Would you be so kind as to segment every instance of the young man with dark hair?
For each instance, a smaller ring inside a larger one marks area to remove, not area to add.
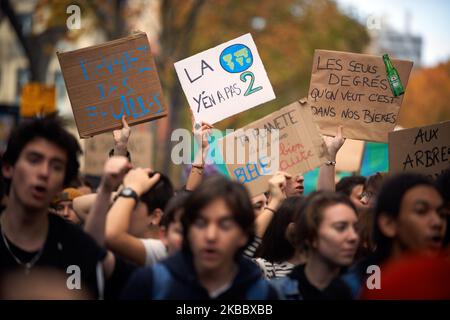
[[[340,192],[348,196],[352,202],[358,210],[368,207],[360,201],[366,180],[366,178],[362,176],[350,176],[348,177],[343,177],[336,185],[336,192]]]
[[[443,198],[434,181],[422,175],[414,173],[401,173],[386,179],[382,185],[375,202],[375,210],[373,235],[375,244],[375,251],[353,267],[344,278],[352,288],[354,295],[358,295],[365,280],[367,267],[371,265],[383,266],[385,264],[408,254],[420,253],[435,254],[443,248],[445,234],[447,225],[445,208]]]
[[[138,270],[132,277],[124,293],[124,298],[131,299],[190,299],[229,299],[238,300],[257,299],[261,300],[278,298],[275,291],[263,278],[260,271],[255,264],[242,256],[242,251],[254,236],[254,215],[252,205],[245,188],[239,183],[230,181],[218,175],[206,179],[195,189],[186,201],[185,210],[181,218],[183,227],[183,246],[181,251],[160,263]]]
[[[2,173],[7,183],[8,203],[0,217],[0,276],[6,276],[9,271],[22,269],[27,275],[40,267],[48,267],[67,272],[78,269],[81,280],[81,290],[91,291],[96,297],[101,297],[103,289],[103,272],[107,277],[112,274],[115,264],[115,257],[100,247],[78,227],[67,222],[55,215],[49,213],[49,206],[56,195],[77,175],[79,166],[77,157],[81,152],[77,140],[67,132],[57,118],[34,119],[21,124],[11,133],[2,163]]]
[[[173,186],[168,177],[160,173],[150,177],[150,173],[149,169],[136,168],[128,172],[123,181],[123,189],[118,193],[117,198],[108,213],[106,224],[106,244],[109,249],[130,261],[141,266],[150,264],[163,259],[167,256],[167,250],[160,238],[160,223],[163,215],[163,211],[170,199],[174,194]],[[155,181],[154,177],[158,177]]]

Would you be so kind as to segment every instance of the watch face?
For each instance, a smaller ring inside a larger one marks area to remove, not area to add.
[[[132,191],[129,189],[125,188],[126,189],[123,189],[122,193],[124,193],[122,194],[126,196],[130,196],[132,195]]]

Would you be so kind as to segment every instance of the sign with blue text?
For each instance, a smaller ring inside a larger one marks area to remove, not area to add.
[[[246,34],[235,39],[175,63],[174,65],[180,82],[188,101],[196,122],[203,121],[212,124],[271,100],[275,99],[275,95],[259,55],[251,34]]]
[[[125,115],[129,124],[133,125],[157,119],[166,116],[167,112],[158,75],[146,34],[142,32],[138,32],[130,36],[98,45],[64,53],[58,53],[58,57],[80,137],[85,138],[122,127],[121,118]]]

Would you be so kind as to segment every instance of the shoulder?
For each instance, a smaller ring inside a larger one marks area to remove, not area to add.
[[[265,277],[268,278],[272,278],[274,274],[274,267],[272,263],[263,258],[254,258],[253,260],[256,264],[262,271]]]
[[[131,276],[122,294],[122,299],[129,300],[133,300],[152,299],[152,284],[153,272],[151,267],[147,266],[147,267],[138,268]]]
[[[57,242],[63,246],[65,250],[70,251],[70,254],[75,254],[75,252],[79,252],[83,256],[87,256],[95,258],[95,260],[103,260],[106,255],[106,250],[98,245],[93,238],[88,235],[81,227],[70,223],[59,217],[53,214],[49,214],[49,232],[48,241],[53,242]]]
[[[140,239],[142,243],[144,246],[146,254],[146,265],[150,265],[151,264],[159,261],[167,257],[167,250],[161,240],[153,239]]]
[[[284,277],[280,278],[275,278],[270,281],[271,284],[275,289],[279,297],[284,300],[302,300],[302,298],[301,294],[299,290],[299,285],[298,280],[290,277]]]
[[[49,213],[48,218],[49,216],[49,233],[56,234],[60,236],[64,236],[72,238],[75,237],[83,239],[91,239],[84,231],[80,226],[73,224],[54,214]]]

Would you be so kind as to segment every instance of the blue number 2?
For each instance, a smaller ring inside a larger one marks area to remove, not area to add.
[[[253,86],[255,78],[253,73],[249,71],[245,71],[247,72],[243,72],[240,76],[240,80],[244,82],[245,82],[248,80],[245,78],[250,77],[251,79],[249,85],[244,95],[245,96],[247,96],[256,92],[262,89],[264,87],[260,86],[253,88]]]

